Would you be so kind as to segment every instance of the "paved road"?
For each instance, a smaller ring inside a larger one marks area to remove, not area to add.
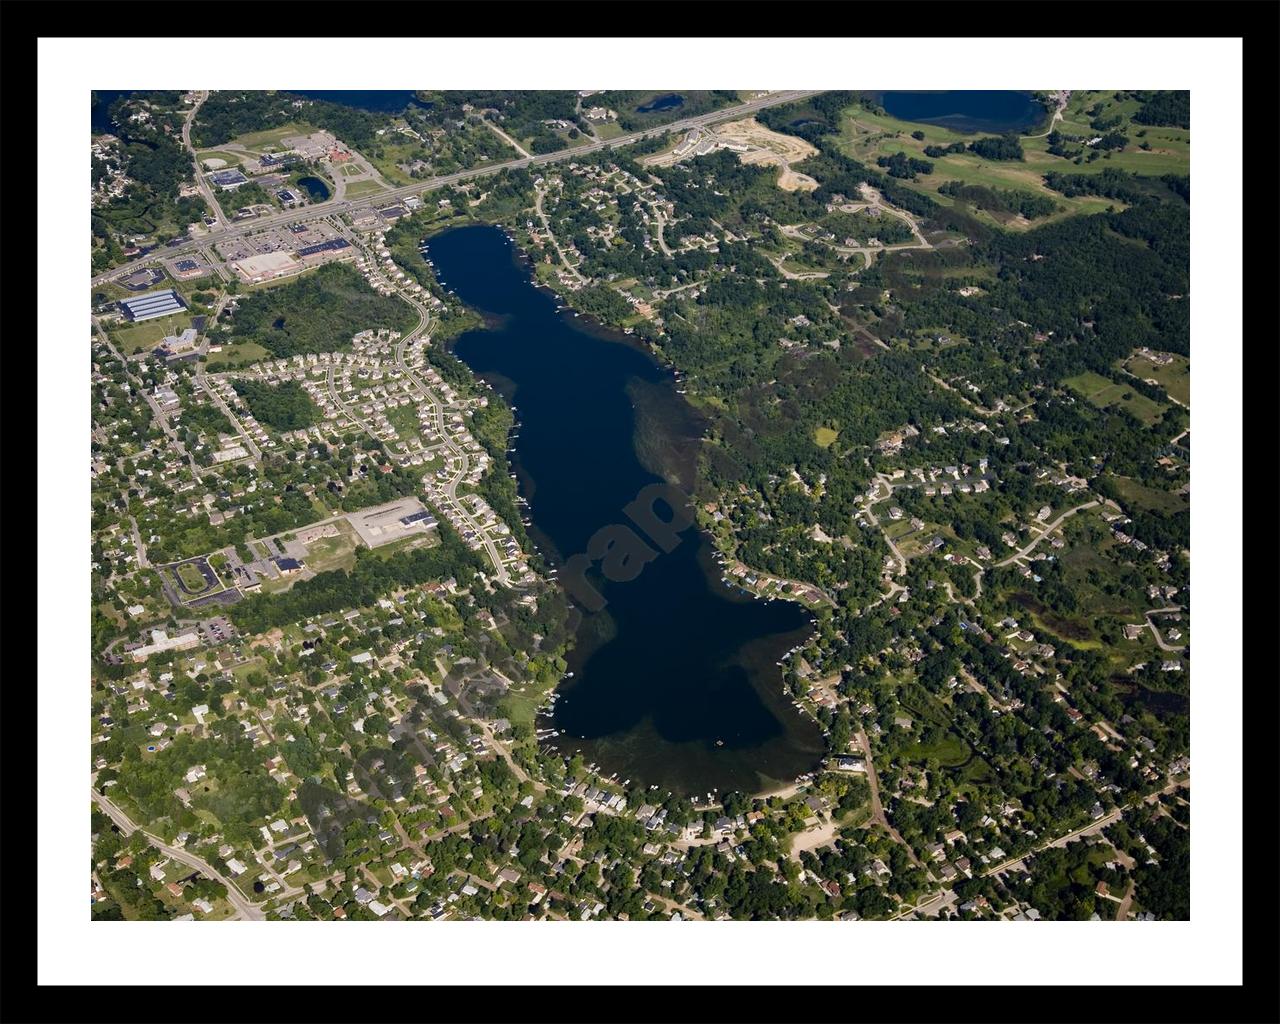
[[[893,839],[902,845],[912,864],[930,874],[929,870],[920,861],[911,847],[888,821],[880,799],[878,782],[870,743],[865,730],[860,729],[854,734],[864,754],[872,808],[873,819],[883,826]]]
[[[549,220],[543,208],[544,190],[540,188],[535,188],[535,210],[552,244],[560,258],[561,264],[581,283],[585,284],[586,280],[576,267],[570,263],[558,240],[554,234],[550,225]]]
[[[124,366],[127,378],[136,393],[142,396],[150,408],[153,417],[177,452],[188,461],[190,468],[197,479],[203,476],[206,471],[196,463],[193,456],[189,453],[165,414],[160,408],[153,395],[138,377],[129,370],[129,362],[114,346],[96,318],[92,318],[92,325],[100,340]]]
[[[619,148],[644,139],[701,125],[738,118],[755,111],[816,95],[823,90],[780,92],[742,104],[605,141],[467,170],[337,203],[330,201],[310,208],[300,216],[297,211],[289,211],[212,231],[183,245],[164,249],[165,258],[186,255],[204,245],[240,237],[272,227],[360,209],[367,209],[462,182],[495,174],[503,170],[537,166],[580,157],[609,148]],[[158,254],[152,253],[96,276],[91,281],[93,287],[153,263]]]
[[[196,102],[186,116],[182,130],[183,144],[191,154],[195,169],[194,174],[195,180],[205,200],[217,222],[214,230],[224,228],[227,222],[214,193],[204,176],[196,155],[196,151],[190,140],[190,130],[197,112],[209,95],[208,91],[203,90],[198,93]]]
[[[1102,831],[1109,825],[1122,818],[1126,811],[1133,808],[1123,804],[1114,808],[1111,812],[1088,824],[1056,838],[1040,844],[1032,850],[1017,857],[1010,858],[982,872],[983,876],[1001,873],[1024,859],[1048,848],[1064,846],[1078,839]],[[1170,783],[1156,793],[1150,794],[1141,801],[1142,804],[1151,804],[1161,795],[1168,794],[1191,783],[1189,778],[1182,781]]]
[[[1057,108],[1052,116],[1049,128],[1043,132],[1036,135],[1024,136],[1024,138],[1036,138],[1047,137],[1054,129],[1058,121],[1062,120],[1063,116],[1063,112],[1069,100],[1071,93],[1065,90],[1060,91],[1056,94]]]
[[[128,518],[131,525],[132,537],[135,543],[138,566],[141,570],[148,568],[150,564],[147,557],[145,547],[142,540],[137,522],[135,517],[131,515]]]
[[[228,900],[240,916],[250,920],[265,920],[265,914],[249,902],[230,879],[224,876],[201,858],[180,848],[169,846],[157,837],[139,828],[124,812],[107,798],[91,787],[91,798],[113,821],[127,837],[139,829],[153,846],[171,858],[197,870],[218,881],[226,887]]]
[[[196,384],[205,391],[234,427],[250,454],[252,461],[257,462],[261,460],[261,451],[245,429],[235,413],[218,392],[216,388],[209,383],[205,374],[205,361],[201,360],[196,363]]]
[[[1159,630],[1151,619],[1151,615],[1184,611],[1179,605],[1149,610],[1145,614],[1146,624],[1153,634],[1157,645],[1160,649],[1167,652],[1180,653],[1185,651],[1186,645],[1172,645],[1167,643],[1161,635]]]
[[[1041,533],[1026,545],[1007,558],[995,565],[999,567],[1006,566],[1021,557],[1025,557],[1039,542],[1054,533],[1061,524],[1067,519],[1081,511],[1098,505],[1100,503],[1095,499],[1067,511],[1045,527]]]

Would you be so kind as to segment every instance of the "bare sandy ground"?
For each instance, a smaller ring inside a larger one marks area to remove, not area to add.
[[[702,137],[730,147],[747,147],[737,154],[742,163],[750,165],[778,166],[781,170],[778,181],[779,188],[789,191],[813,191],[819,184],[810,177],[791,169],[790,165],[817,154],[816,148],[803,139],[775,132],[762,125],[752,117],[715,126],[706,131]],[[673,151],[651,157],[644,161],[648,165],[667,166],[693,155],[693,151],[678,159]]]
[[[834,821],[828,821],[804,832],[796,834],[792,840],[790,855],[793,859],[799,860],[801,852],[805,850],[814,850],[831,842],[834,838],[839,827]]]
[[[819,187],[819,183],[813,178],[785,167],[780,174],[777,184],[782,189],[786,191],[814,191]]]

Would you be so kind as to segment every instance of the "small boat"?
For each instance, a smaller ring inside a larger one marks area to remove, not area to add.
[[[721,739],[717,739],[715,745],[718,747],[723,747],[725,742]]]

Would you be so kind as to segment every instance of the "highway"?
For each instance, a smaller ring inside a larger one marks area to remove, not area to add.
[[[378,206],[509,169],[537,166],[580,157],[609,148],[620,148],[643,139],[727,120],[734,120],[763,109],[816,95],[820,90],[777,92],[746,103],[625,135],[611,140],[592,142],[582,146],[467,170],[363,196],[356,200],[330,201],[311,208],[301,217],[297,211],[287,211],[210,231],[181,245],[163,248],[92,278],[91,285],[96,286],[148,265],[160,258],[170,258],[193,253],[204,246],[258,232],[270,227]]]

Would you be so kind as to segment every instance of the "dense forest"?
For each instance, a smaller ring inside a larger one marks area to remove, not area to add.
[[[289,431],[309,427],[321,419],[320,412],[300,383],[293,381],[273,385],[260,381],[246,378],[232,381],[235,391],[245,401],[254,417],[260,422],[278,431]]]
[[[1158,178],[1139,175],[1113,168],[1107,168],[1095,174],[1069,174],[1053,171],[1045,173],[1044,180],[1047,187],[1069,198],[1081,195],[1097,195],[1133,204],[1148,199],[1166,199],[1175,196],[1186,202],[1191,198],[1189,176],[1167,175]]]
[[[188,224],[198,221],[206,211],[203,198],[179,195],[182,185],[192,180],[193,164],[181,142],[180,129],[184,116],[176,110],[182,100],[180,92],[139,92],[117,98],[109,108],[108,118],[117,141],[107,158],[92,157],[90,178],[95,187],[105,180],[113,166],[130,180],[123,193],[93,207],[91,218],[95,269],[102,269],[121,259],[123,251],[122,239],[131,236],[149,236],[158,244],[186,234]]]
[[[307,98],[281,91],[219,90],[212,93],[200,108],[191,131],[192,143],[199,149],[214,148],[242,135],[291,124],[310,125],[327,130],[352,147],[363,148],[375,143],[377,130],[386,126],[387,117],[342,104]]]
[[[1133,116],[1133,121],[1140,124],[1178,127],[1190,129],[1190,93],[1186,90],[1160,91],[1142,95],[1143,105]]]
[[[394,558],[385,558],[364,548],[358,549],[355,567],[351,571],[331,570],[299,582],[283,594],[256,594],[232,606],[230,616],[240,629],[252,633],[291,623],[307,617],[370,605],[379,597],[398,588],[408,588],[430,581],[454,577],[464,586],[484,564],[478,554],[469,548],[445,520],[438,524],[440,544],[398,552]]]
[[[1023,191],[1002,189],[955,181],[949,181],[938,187],[938,192],[992,213],[1013,213],[1030,220],[1046,216],[1055,212],[1061,207],[1049,197]]]
[[[336,263],[324,266],[289,283],[242,297],[230,318],[232,328],[228,340],[235,342],[254,342],[263,346],[275,357],[285,357],[303,353],[347,350],[353,335],[365,329],[388,329],[403,332],[413,327],[416,315],[410,306],[394,296],[382,296],[372,290],[357,270],[345,264]]]

